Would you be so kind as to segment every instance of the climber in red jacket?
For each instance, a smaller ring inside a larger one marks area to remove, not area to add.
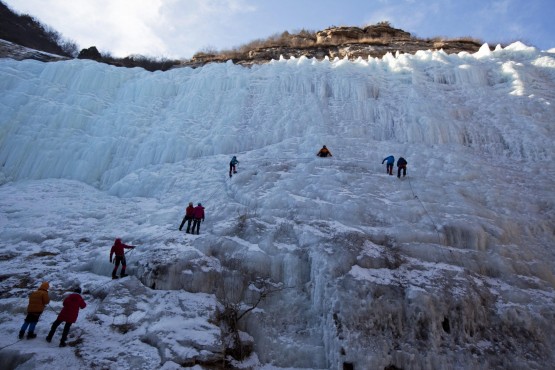
[[[63,322],[65,323],[59,347],[65,347],[67,338],[71,325],[77,321],[79,310],[85,308],[86,304],[80,294],[82,289],[78,286],[74,291],[74,292],[64,299],[63,303],[63,307],[57,318],[52,325],[49,333],[46,339],[50,343],[58,326]]]
[[[122,243],[120,238],[116,238],[114,244],[111,249],[110,254],[110,263],[112,263],[112,257],[115,253],[115,266],[112,272],[112,279],[116,279],[118,278],[116,274],[120,263],[122,264],[121,275],[122,278],[128,275],[125,273],[126,267],[126,262],[124,249],[132,249],[136,246],[125,245],[127,244]]]

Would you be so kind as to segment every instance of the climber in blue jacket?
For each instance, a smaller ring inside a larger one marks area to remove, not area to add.
[[[386,171],[389,175],[393,175],[393,167],[395,160],[394,156],[392,155],[389,156],[383,159],[382,164],[386,161],[387,161],[386,165]]]

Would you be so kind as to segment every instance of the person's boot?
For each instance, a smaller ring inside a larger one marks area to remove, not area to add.
[[[65,341],[61,341],[59,345],[59,347],[66,347],[67,345]]]
[[[114,274],[112,274],[112,279],[119,279],[117,278],[119,277]]]
[[[35,333],[31,332],[29,332],[27,336],[27,339],[33,339],[37,337],[37,335]]]
[[[21,330],[19,333],[18,337],[19,339],[23,339],[25,334],[25,331]]]
[[[124,272],[122,272],[120,276],[122,278],[129,276]]]
[[[46,338],[46,341],[50,343],[52,340],[52,336],[48,335]]]

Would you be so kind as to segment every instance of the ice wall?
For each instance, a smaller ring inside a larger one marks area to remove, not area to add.
[[[116,234],[140,246],[129,259],[129,271],[160,297],[205,293],[245,309],[258,299],[251,282],[262,277],[284,287],[269,296],[240,322],[240,328],[254,338],[254,349],[261,364],[304,369],[380,368],[429,369],[538,368],[553,362],[554,272],[555,168],[553,164],[555,60],[552,54],[516,44],[492,52],[486,47],[474,55],[430,52],[354,61],[281,60],[248,69],[228,63],[156,73],[111,67],[88,61],[49,63],[0,61],[0,164],[0,246],[10,251],[4,258],[25,261],[44,248],[54,256],[40,268],[58,281],[88,273],[100,281],[110,275],[106,251]],[[184,235],[176,230],[188,201],[202,201],[208,214],[199,236]],[[386,176],[381,159],[388,154],[403,155],[409,159],[409,178]],[[174,346],[162,357],[166,360],[197,361]],[[231,155],[239,154],[239,173],[229,180],[227,166]],[[331,148],[334,158],[316,158],[315,153],[323,143]],[[101,311],[107,321],[119,311],[108,301]],[[221,359],[210,340],[206,357]],[[175,317],[184,316],[190,308],[177,304]],[[157,339],[173,335],[172,330],[156,330]],[[159,306],[153,303],[152,312],[165,310],[163,299]],[[19,263],[13,275],[28,274]],[[148,340],[165,349],[164,340]]]
[[[312,155],[314,145],[337,137],[433,145],[464,145],[482,153],[509,160],[545,160],[552,157],[552,142],[548,139],[553,129],[549,124],[553,116],[553,56],[518,44],[491,52],[486,47],[476,54],[447,55],[442,52],[419,52],[415,55],[386,55],[383,59],[318,61],[304,58],[275,61],[248,69],[230,63],[209,65],[198,69],[181,68],[166,72],[149,73],[141,69],[124,69],[82,60],[51,63],[28,61],[21,62],[5,59],[0,62],[1,116],[0,155],[2,178],[10,180],[52,178],[76,179],[106,190],[131,172],[151,166],[176,162],[208,155],[237,153],[299,138],[294,151],[297,156]]]

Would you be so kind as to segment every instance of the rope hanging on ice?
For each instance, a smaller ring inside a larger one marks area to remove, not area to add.
[[[415,193],[412,186],[410,179],[411,178],[407,175],[408,180],[411,191],[415,199],[417,199],[424,210],[428,217],[431,221],[437,234],[438,238],[438,244],[441,244],[441,237],[440,232],[436,224],[436,223],[427,210],[422,202]]]
[[[1,347],[0,348],[1,351],[3,349],[9,347],[23,340],[20,340],[22,339],[18,340],[15,342],[5,346]]]

